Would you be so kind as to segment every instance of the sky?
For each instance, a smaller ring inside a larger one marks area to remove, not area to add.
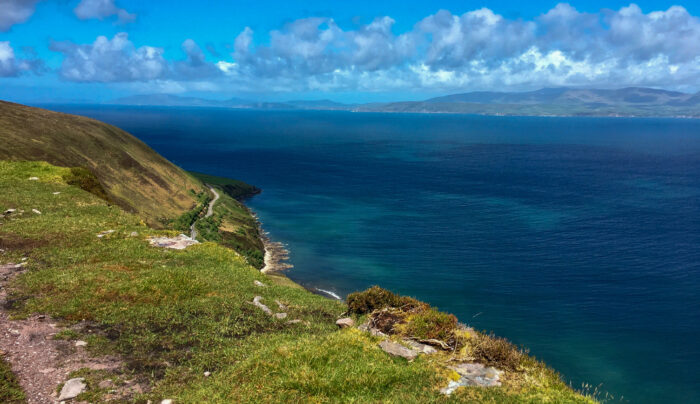
[[[301,1],[279,0],[197,0],[0,0],[0,99],[22,102],[102,102],[136,94],[168,94],[216,99],[241,98],[255,100],[331,99],[344,102],[364,102],[425,99],[433,96],[472,91],[525,91],[548,87],[615,88],[641,86],[689,92],[700,92],[700,1],[639,0],[635,3],[612,0],[588,0],[584,1],[502,0],[491,1],[449,0],[416,1],[405,0]]]

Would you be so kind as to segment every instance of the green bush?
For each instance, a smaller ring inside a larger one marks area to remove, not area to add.
[[[377,286],[373,286],[365,291],[352,293],[348,295],[347,300],[348,306],[351,313],[364,314],[380,309],[390,307],[399,308],[406,311],[411,310],[424,304],[412,298],[400,296]]]
[[[102,185],[92,172],[85,168],[78,167],[70,168],[70,173],[63,176],[65,182],[70,185],[76,186],[83,190],[95,195],[104,200],[111,202],[109,197]]]
[[[516,371],[518,370],[522,360],[526,357],[526,353],[504,338],[497,337],[491,334],[485,334],[479,333],[474,338],[472,342],[472,354],[477,361],[502,369]]]
[[[411,316],[403,331],[409,336],[421,339],[436,339],[447,342],[453,340],[454,332],[457,325],[457,319],[454,315],[437,311],[433,309],[428,309]]]

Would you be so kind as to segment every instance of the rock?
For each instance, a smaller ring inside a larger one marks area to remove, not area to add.
[[[448,344],[442,341],[435,339],[424,339],[422,340],[417,341],[424,344],[425,344],[439,347],[444,350],[450,350],[450,348]]]
[[[340,329],[349,328],[353,327],[355,323],[353,319],[348,317],[344,318],[342,318],[336,321],[336,324]]]
[[[169,399],[166,399],[162,400],[160,404],[173,404],[173,400]]]
[[[100,382],[99,381],[98,387],[102,389],[108,389],[114,387],[114,384],[112,380],[111,379],[107,379]]]
[[[397,356],[402,357],[410,361],[414,360],[418,355],[418,353],[397,343],[387,340],[385,340],[379,343],[380,348],[387,353],[393,356]]]
[[[211,372],[207,371],[205,371],[204,374],[205,377],[209,377],[211,374]]]
[[[494,387],[501,386],[500,377],[502,371],[492,367],[486,367],[482,364],[476,363],[463,363],[450,368],[455,371],[462,377],[457,381],[451,381],[448,386],[440,390],[444,394],[449,395],[460,387],[472,386],[483,387]]]
[[[53,192],[53,195],[58,195],[62,192]]]
[[[135,231],[130,233],[130,237],[136,237],[140,234],[139,233]]]
[[[33,181],[37,181],[40,179],[37,177],[29,177],[29,179],[27,180]]]
[[[84,347],[88,345],[87,342],[79,340],[80,341],[76,341],[75,344],[76,347]]]
[[[83,392],[84,392],[87,386],[84,382],[84,378],[76,378],[66,381],[61,390],[60,394],[58,398],[59,401],[65,400],[72,399],[76,397]]]
[[[287,306],[282,303],[278,300],[276,298],[275,302],[281,310],[286,310],[287,308]]]
[[[285,319],[287,317],[287,313],[277,313],[273,316],[275,316],[275,318],[280,319]]]
[[[107,235],[111,234],[115,232],[115,230],[107,230],[102,232],[101,232],[97,234],[98,239],[99,238],[102,238],[106,236]]]
[[[262,297],[260,296],[255,296],[253,300],[252,304],[264,311],[265,313],[269,315],[273,315],[272,311],[265,305],[261,303]]]
[[[265,287],[267,286],[263,283],[257,280],[254,280],[254,285],[258,286],[259,287]]]
[[[42,212],[36,209],[32,209],[32,211],[33,213],[41,215],[42,213]]]
[[[149,238],[149,242],[152,246],[180,250],[185,249],[191,245],[198,244],[198,241],[187,236],[181,233],[179,236],[173,238],[167,237],[153,237]]]
[[[387,335],[378,329],[371,326],[369,322],[366,322],[358,327],[359,330],[370,333],[373,336],[383,338],[387,337]]]
[[[404,340],[403,342],[416,352],[420,354],[432,354],[437,353],[437,349],[434,348],[434,347],[411,340]]]
[[[297,324],[302,322],[302,320],[298,319],[295,319],[287,321],[287,324]]]
[[[7,209],[4,213],[5,215],[9,215],[17,211],[15,210],[17,209]]]

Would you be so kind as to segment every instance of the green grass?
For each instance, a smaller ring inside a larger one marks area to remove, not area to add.
[[[8,404],[17,404],[26,403],[26,396],[19,385],[16,377],[10,368],[9,364],[0,357],[0,402]]]
[[[233,249],[244,257],[251,266],[260,269],[264,266],[264,246],[261,240],[260,230],[257,222],[248,209],[240,202],[227,194],[218,186],[213,186],[219,191],[220,197],[216,203],[211,217],[199,219],[196,224],[199,240],[212,241]]]
[[[204,190],[201,182],[168,161],[138,139],[116,127],[88,118],[19,105],[0,101],[0,159],[6,160],[47,161],[57,166],[70,167],[80,167],[94,173],[112,202],[129,211],[137,212],[145,221],[154,226],[162,226],[192,208],[197,201],[188,191],[193,188],[198,192]]]
[[[566,386],[553,371],[533,360],[525,372],[509,374],[501,388],[486,389],[466,388],[447,398],[439,392],[452,375],[444,369],[444,355],[421,357],[410,363],[387,355],[377,347],[377,340],[356,330],[338,330],[333,322],[349,308],[343,303],[321,297],[296,287],[277,284],[250,265],[244,257],[214,242],[206,242],[179,252],[150,247],[145,239],[150,236],[176,233],[148,228],[138,216],[126,212],[85,191],[65,183],[64,176],[71,170],[34,162],[9,163],[0,161],[0,212],[11,207],[25,211],[0,220],[0,247],[10,250],[0,258],[4,264],[28,256],[28,271],[15,279],[10,286],[10,295],[19,299],[12,315],[20,317],[38,312],[51,315],[64,325],[87,321],[94,332],[84,335],[61,332],[58,338],[84,338],[93,354],[117,353],[125,360],[127,375],[149,382],[153,390],[133,398],[138,402],[171,398],[177,403],[342,402],[430,403],[463,402],[562,402],[592,403]],[[274,319],[249,303],[258,294],[271,309],[277,311],[276,298],[287,306],[288,319],[302,319],[298,325]],[[80,398],[99,403],[104,392],[93,387],[105,379],[121,380],[119,374],[84,371],[92,388]],[[116,231],[100,239],[95,235],[109,229]],[[267,287],[254,286],[255,280],[265,283]],[[29,176],[38,176],[40,181],[28,181]],[[42,211],[41,215],[31,213],[32,208]]]

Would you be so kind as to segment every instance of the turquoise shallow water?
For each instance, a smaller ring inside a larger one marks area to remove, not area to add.
[[[102,119],[128,130],[184,168],[241,179],[261,187],[265,192],[248,202],[259,214],[272,237],[288,245],[295,268],[288,275],[309,287],[326,289],[340,295],[375,284],[428,301],[480,329],[489,329],[529,348],[533,354],[559,370],[575,387],[586,382],[627,401],[638,403],[700,402],[700,287],[700,120],[486,117],[446,115],[359,114],[339,112],[288,112],[73,106],[57,108]]]

